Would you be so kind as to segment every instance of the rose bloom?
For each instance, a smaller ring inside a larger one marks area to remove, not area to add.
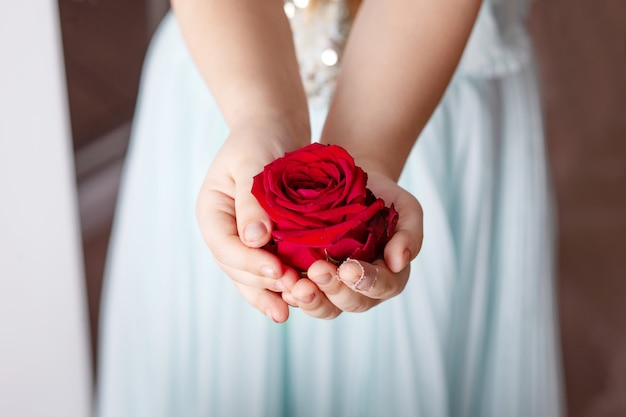
[[[267,165],[262,172],[254,177],[252,192],[274,223],[272,240],[266,248],[274,252],[287,265],[299,271],[306,271],[313,262],[320,259],[325,259],[337,264],[349,258],[370,262],[381,256],[385,245],[394,231],[399,216],[392,206],[387,208],[383,200],[374,196],[366,187],[367,175],[361,168],[355,165],[354,160],[345,149],[338,146],[315,143],[291,152]]]

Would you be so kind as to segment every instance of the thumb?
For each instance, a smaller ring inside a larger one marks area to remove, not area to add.
[[[263,246],[268,243],[271,238],[272,225],[268,215],[258,202],[251,192],[253,180],[252,175],[247,178],[236,181],[235,200],[235,214],[237,223],[237,227],[240,238],[246,246],[258,248]]]

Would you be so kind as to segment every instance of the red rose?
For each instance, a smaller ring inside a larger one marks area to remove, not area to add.
[[[387,209],[383,200],[375,197],[366,187],[367,175],[362,169],[354,164],[354,160],[343,147],[314,143],[301,149],[291,152],[267,165],[262,172],[254,177],[252,192],[274,223],[273,239],[269,246],[286,264],[304,272],[313,262],[319,259],[341,262],[349,257],[370,262],[379,257],[394,230],[398,215],[392,206]]]

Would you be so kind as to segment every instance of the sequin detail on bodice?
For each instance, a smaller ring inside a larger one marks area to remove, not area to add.
[[[316,7],[311,7],[308,0],[287,0],[284,5],[285,13],[289,19],[292,28],[295,46],[302,79],[306,93],[312,103],[327,104],[332,95],[339,70],[342,54],[350,27],[350,17],[344,2],[340,0],[332,0],[322,6]]]

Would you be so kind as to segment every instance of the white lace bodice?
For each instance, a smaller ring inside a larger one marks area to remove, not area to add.
[[[284,6],[286,14],[290,21],[293,33],[295,46],[304,87],[309,99],[314,102],[318,101],[327,103],[331,96],[333,91],[345,42],[349,31],[350,22],[347,9],[343,0],[333,0],[323,7],[309,7],[309,0],[287,0]]]

